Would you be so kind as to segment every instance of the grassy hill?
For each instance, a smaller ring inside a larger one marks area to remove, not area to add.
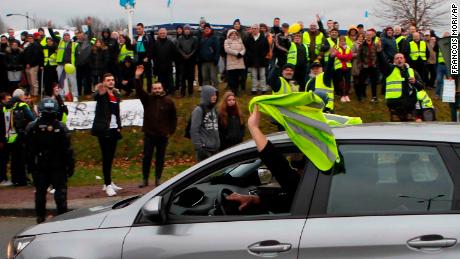
[[[193,108],[199,103],[199,92],[196,90],[194,96],[183,98],[173,97],[178,113],[178,128],[175,134],[170,138],[167,150],[166,165],[165,171],[162,178],[167,179],[188,167],[194,163],[194,158],[193,147],[190,140],[183,137],[185,128],[189,117]],[[141,171],[143,140],[143,134],[140,127],[129,127],[122,130],[123,138],[118,144],[116,155],[116,159],[113,171],[113,179],[116,183],[137,181],[141,181]],[[70,180],[70,185],[104,184],[102,180],[97,178],[102,177],[101,166],[101,155],[96,137],[91,136],[88,131],[74,131],[72,140],[76,156],[77,165],[75,174]],[[368,101],[358,102],[352,94],[350,103],[342,103],[336,98],[335,102],[337,114],[344,115],[361,117],[364,123],[375,122],[382,122],[389,121],[389,114],[382,96],[379,96],[379,103],[371,103]],[[437,117],[439,121],[450,121],[450,110],[448,105],[432,98],[437,111]],[[245,117],[249,115],[248,108],[248,104],[252,96],[244,93],[238,100]],[[269,118],[264,115],[262,123],[262,128],[266,133],[275,132],[277,128],[270,124]],[[220,97],[225,90],[223,84],[220,88]],[[434,91],[429,91],[430,96],[434,97]],[[248,132],[246,132],[246,139],[250,138]],[[152,175],[149,179],[153,179]]]

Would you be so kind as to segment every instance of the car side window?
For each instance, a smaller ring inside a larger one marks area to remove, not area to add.
[[[242,215],[289,215],[293,199],[287,195],[269,169],[260,159],[255,158],[250,160],[243,161],[214,170],[192,184],[180,190],[176,190],[167,214],[174,216],[209,216]],[[234,192],[244,195],[254,195],[265,198],[270,201],[270,204],[259,204],[240,209],[238,203],[226,200],[226,196]],[[303,155],[300,153],[283,153],[293,165],[300,157],[304,163],[302,169],[298,171],[300,175],[305,167],[305,160]]]
[[[452,210],[454,185],[450,175],[436,147],[418,146],[388,145],[341,145],[340,150],[344,159],[345,172],[333,175],[329,195],[327,214],[345,214],[374,213],[421,212],[439,212]]]

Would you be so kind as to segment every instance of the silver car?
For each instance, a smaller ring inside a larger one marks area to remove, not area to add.
[[[54,218],[50,221],[29,228],[14,236],[9,247],[9,257],[20,258],[212,258],[226,259],[265,257],[294,258],[460,258],[460,249],[457,243],[460,238],[460,124],[371,124],[333,129],[341,155],[341,162],[328,172],[321,172],[310,162],[304,159],[299,183],[293,200],[282,199],[285,193],[266,165],[260,160],[254,143],[250,141],[224,151],[190,168],[143,196],[130,198],[114,204],[73,211]],[[232,192],[254,194],[269,193],[273,198],[268,205],[242,212],[224,197]],[[300,152],[283,132],[269,136],[270,140],[292,165],[298,162]]]

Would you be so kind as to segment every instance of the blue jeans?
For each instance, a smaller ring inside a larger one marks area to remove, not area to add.
[[[448,73],[447,68],[445,64],[437,64],[437,71],[436,84],[436,88],[435,93],[437,96],[441,96],[444,84],[444,78]]]

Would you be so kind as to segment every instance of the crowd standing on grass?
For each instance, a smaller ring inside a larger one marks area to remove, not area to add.
[[[306,27],[302,21],[291,24],[283,23],[280,18],[275,18],[271,27],[263,22],[244,27],[239,19],[235,19],[230,29],[218,33],[204,18],[200,19],[198,30],[192,30],[190,25],[179,26],[172,33],[163,28],[148,32],[140,22],[135,26],[135,36],[131,39],[123,32],[112,31],[108,28],[93,32],[91,18],[87,18],[85,28],[78,28],[73,39],[67,31],[60,35],[53,29],[53,23],[33,34],[21,32],[21,40],[14,38],[15,32],[10,28],[7,36],[0,36],[0,129],[0,186],[26,185],[28,180],[24,163],[24,129],[38,114],[33,103],[46,96],[51,96],[59,106],[59,119],[64,123],[68,112],[63,101],[74,102],[93,99],[98,102],[92,132],[98,139],[102,154],[104,182],[103,190],[110,196],[116,195],[116,191],[122,189],[111,180],[111,169],[118,140],[122,137],[119,105],[123,98],[134,97],[140,98],[144,109],[144,152],[141,188],[148,185],[152,157],[155,149],[155,185],[160,184],[168,138],[176,131],[177,118],[174,104],[201,91],[201,101],[192,110],[186,132],[194,146],[197,160],[201,161],[221,150],[241,142],[245,127],[237,99],[242,95],[285,94],[298,91],[311,91],[321,96],[325,104],[324,112],[334,113],[334,102],[386,102],[392,121],[412,121],[435,120],[435,108],[430,97],[441,98],[444,80],[450,76],[438,41],[440,36],[427,28],[389,26],[379,32],[374,28],[366,28],[361,24],[342,29],[337,21],[328,20],[325,27],[318,14],[315,20]],[[219,86],[224,82],[227,91],[219,101]],[[7,161],[11,161],[11,182],[7,176]],[[457,106],[452,105],[452,120],[456,120]],[[429,89],[435,89],[433,96],[429,96]],[[45,28],[51,36],[46,37]],[[445,32],[442,37],[449,37]]]

